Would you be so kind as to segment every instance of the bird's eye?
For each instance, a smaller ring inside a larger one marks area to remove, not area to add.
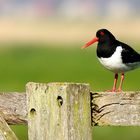
[[[104,34],[104,32],[100,32],[100,35],[103,36]]]

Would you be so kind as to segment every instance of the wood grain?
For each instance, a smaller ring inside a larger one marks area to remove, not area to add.
[[[4,113],[3,114],[3,118],[7,121],[8,124],[27,124],[27,107],[26,94],[24,93],[10,92],[12,93],[0,93],[0,112]]]
[[[140,126],[140,91],[132,91],[128,92],[116,93],[102,92],[92,93],[92,115],[93,125],[97,125],[101,126],[104,125],[123,126]]]
[[[18,140],[18,139],[14,133],[6,122],[3,118],[3,113],[0,112],[0,140]]]

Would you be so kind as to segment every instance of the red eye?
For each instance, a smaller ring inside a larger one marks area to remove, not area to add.
[[[100,36],[101,34],[103,37],[104,33],[105,32],[100,32]]]

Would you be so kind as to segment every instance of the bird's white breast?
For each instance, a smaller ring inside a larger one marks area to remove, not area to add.
[[[102,58],[104,57],[98,58],[100,62],[103,66],[109,70],[114,72],[117,73],[123,72],[131,70],[131,68],[124,64],[123,65],[121,53],[123,49],[121,46],[118,46],[116,49],[116,50],[112,56],[108,58]]]

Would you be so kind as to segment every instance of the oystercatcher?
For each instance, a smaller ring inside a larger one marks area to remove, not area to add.
[[[114,92],[118,91],[118,92],[122,91],[122,87],[124,79],[124,73],[126,72],[134,69],[140,67],[140,54],[139,54],[132,48],[126,44],[117,40],[111,32],[106,29],[101,29],[96,32],[96,37],[94,38],[90,41],[84,46],[81,48],[86,48],[96,42],[98,42],[97,49],[96,53],[99,60],[102,65],[109,70],[115,73],[114,82],[112,90],[109,91]],[[118,77],[118,73],[121,73],[121,78],[119,87],[117,90],[116,88]]]

